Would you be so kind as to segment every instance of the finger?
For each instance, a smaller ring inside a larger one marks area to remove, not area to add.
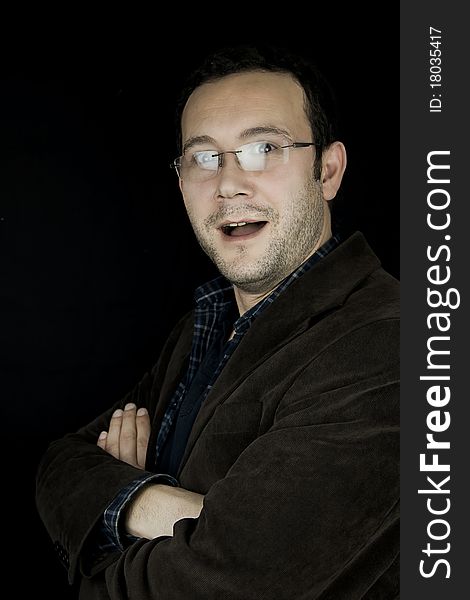
[[[137,466],[142,469],[145,469],[145,465],[148,443],[151,429],[149,416],[147,410],[144,408],[139,408],[136,414],[137,442]]]
[[[99,439],[98,437],[97,445],[104,450],[106,450],[106,443],[107,435],[108,435],[107,431],[102,431],[100,434]]]
[[[121,430],[120,432],[119,447],[120,459],[134,466],[137,466],[137,462],[136,441],[137,437],[136,424],[136,405],[132,403],[128,403],[124,408]]]
[[[121,429],[123,411],[119,409],[114,412],[112,417],[110,423],[108,434],[106,440],[106,451],[113,455],[116,458],[120,459],[119,446],[119,441]]]

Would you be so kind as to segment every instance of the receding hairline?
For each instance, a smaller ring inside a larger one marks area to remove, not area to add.
[[[187,99],[181,112],[183,113],[190,99],[194,94],[196,92],[202,88],[219,82],[228,79],[236,78],[241,76],[258,73],[259,74],[288,76],[302,91],[305,99],[306,99],[306,92],[304,87],[296,75],[292,72],[286,69],[281,69],[277,70],[257,68],[246,68],[236,72],[231,72],[226,74],[214,76],[205,80],[192,90]]]

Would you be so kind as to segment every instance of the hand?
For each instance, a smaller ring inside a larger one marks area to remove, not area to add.
[[[119,409],[114,412],[110,424],[108,432],[104,431],[100,434],[97,444],[98,446],[118,459],[140,469],[144,469],[148,443],[150,435],[150,420],[147,410],[143,408],[136,410],[136,404],[129,403],[124,407],[124,411]]]
[[[158,484],[149,484],[138,491],[126,509],[124,525],[127,532],[137,537],[152,539],[162,536],[172,536],[175,523],[183,518],[198,518],[203,507],[204,496],[200,494],[181,488]]]

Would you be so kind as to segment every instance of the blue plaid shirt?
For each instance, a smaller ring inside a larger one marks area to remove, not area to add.
[[[207,351],[220,333],[223,320],[226,316],[228,310],[235,302],[233,287],[224,277],[220,276],[212,281],[198,288],[195,293],[196,308],[195,307],[193,340],[188,369],[184,378],[179,384],[165,412],[157,439],[157,466],[159,455],[187,391]],[[226,344],[222,358],[203,394],[202,402],[210,391],[220,373],[254,320],[290,285],[298,279],[316,263],[339,245],[340,239],[334,235],[308,259],[276,287],[269,295],[239,317],[233,325],[234,335]],[[161,483],[178,486],[177,480],[170,475],[162,474],[150,475],[146,473],[123,488],[106,510],[104,514],[103,525],[101,529],[100,549],[103,553],[124,549],[124,542],[130,543],[138,539],[127,534],[121,536],[119,530],[119,520],[123,510],[137,490],[148,482]]]

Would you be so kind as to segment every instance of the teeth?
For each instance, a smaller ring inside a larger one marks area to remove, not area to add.
[[[241,222],[237,223],[231,223],[226,226],[231,227],[243,226],[247,224],[246,222]]]

